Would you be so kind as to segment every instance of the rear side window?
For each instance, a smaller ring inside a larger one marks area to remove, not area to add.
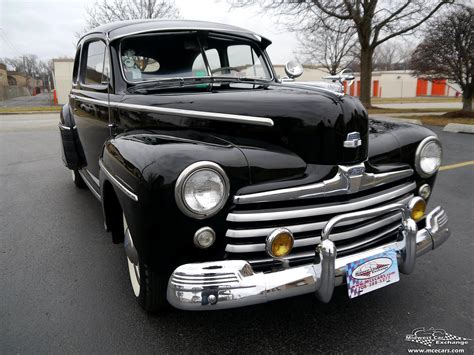
[[[104,42],[100,41],[90,42],[87,46],[87,57],[85,65],[85,73],[83,76],[83,80],[84,84],[99,85],[103,84],[107,84],[107,78],[108,66],[106,60],[106,47]]]

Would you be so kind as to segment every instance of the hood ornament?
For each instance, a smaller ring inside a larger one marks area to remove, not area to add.
[[[358,132],[351,132],[349,133],[348,133],[345,142],[344,140],[343,146],[346,148],[356,148],[362,145],[362,141],[360,137],[360,133]]]

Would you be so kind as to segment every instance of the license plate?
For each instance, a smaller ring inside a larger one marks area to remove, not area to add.
[[[349,297],[354,298],[394,283],[399,281],[399,274],[396,253],[392,248],[381,253],[362,259],[350,263],[346,265],[346,278]]]

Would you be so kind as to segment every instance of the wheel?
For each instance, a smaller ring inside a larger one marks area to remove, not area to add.
[[[77,187],[82,189],[87,187],[82,177],[79,173],[78,170],[71,170],[72,178],[73,181],[76,186]]]
[[[133,239],[124,214],[123,214],[124,245],[125,245],[127,256],[127,261],[130,279],[133,292],[137,301],[144,310],[151,312],[155,312],[166,308],[168,305],[166,298],[167,282],[168,281],[165,275],[155,272],[145,264],[140,262],[140,258],[133,244]]]

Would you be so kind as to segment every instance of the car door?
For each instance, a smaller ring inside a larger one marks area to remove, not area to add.
[[[73,112],[79,137],[84,153],[86,159],[85,176],[89,181],[94,183],[93,186],[98,189],[99,185],[99,160],[104,142],[110,137],[109,120],[109,81],[110,66],[108,53],[106,43],[101,39],[92,39],[84,43],[82,47],[78,84],[72,91]]]

